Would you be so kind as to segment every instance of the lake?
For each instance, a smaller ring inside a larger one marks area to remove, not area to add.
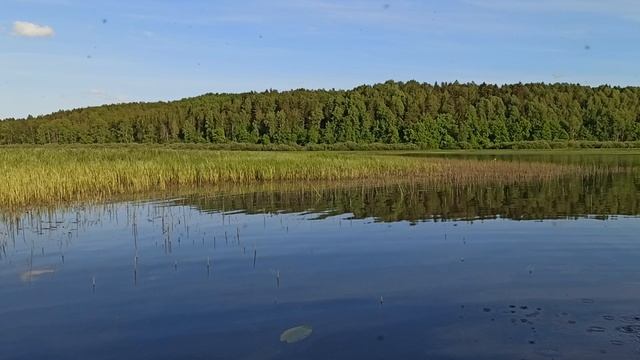
[[[636,170],[640,156],[622,155],[503,156],[509,161],[557,161],[601,166],[604,170],[592,175],[523,184],[468,185],[440,187],[407,180],[405,184],[355,184],[228,194],[201,191],[173,198],[156,198],[33,211],[3,216],[0,227],[0,359],[566,359],[627,359],[640,357],[640,174]],[[472,155],[489,161],[496,155]]]

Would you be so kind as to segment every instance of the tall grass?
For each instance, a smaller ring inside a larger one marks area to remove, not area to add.
[[[4,207],[20,207],[90,199],[95,200],[107,199],[117,195],[209,185],[246,184],[274,182],[333,181],[421,178],[447,183],[478,181],[506,181],[510,182],[547,179],[581,171],[577,166],[542,163],[528,163],[403,157],[397,154],[344,152],[252,152],[165,148],[160,146],[136,147],[64,147],[45,146],[41,147],[0,147],[0,204]]]

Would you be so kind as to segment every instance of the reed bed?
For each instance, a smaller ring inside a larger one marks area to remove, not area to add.
[[[174,149],[155,146],[143,147],[44,147],[0,147],[0,205],[5,208],[32,206],[87,200],[105,200],[119,195],[213,185],[279,183],[317,181],[333,181],[403,179],[424,179],[441,183],[482,182],[514,182],[550,179],[583,171],[579,166],[547,163],[467,160],[406,157],[399,154],[343,152],[266,152],[201,150],[197,149]]]

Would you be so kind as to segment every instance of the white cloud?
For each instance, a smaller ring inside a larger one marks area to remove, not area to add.
[[[45,26],[23,21],[15,21],[13,24],[13,34],[17,36],[28,37],[50,37],[54,35],[54,30],[49,26]]]

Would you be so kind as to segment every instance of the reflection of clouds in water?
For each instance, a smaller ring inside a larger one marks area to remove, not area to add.
[[[56,271],[53,269],[35,269],[24,272],[20,275],[20,279],[24,282],[35,280],[39,278],[44,275],[51,274],[52,274]]]

